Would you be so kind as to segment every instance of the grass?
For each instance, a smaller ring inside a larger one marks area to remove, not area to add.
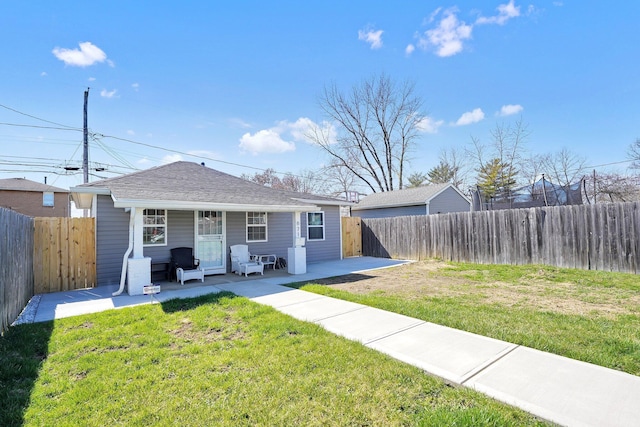
[[[454,388],[418,370],[351,341],[332,335],[316,325],[295,320],[272,309],[226,293],[118,310],[42,323],[12,327],[0,340],[0,426],[58,425],[125,425],[129,426],[168,425],[198,426],[205,425],[434,425],[504,426],[539,425],[540,421],[525,413],[464,388]]]
[[[370,291],[355,293],[322,285],[302,283],[291,285],[305,290],[360,303],[432,322],[623,371],[635,375],[640,375],[640,281],[636,275],[630,274],[586,271],[538,266],[509,266],[450,263],[434,271],[428,271],[420,268],[421,263],[415,263],[398,272],[379,272],[381,281],[386,274],[396,274],[393,280],[403,282],[403,286],[369,285]],[[336,278],[330,282],[338,285],[341,278]],[[421,279],[425,285],[416,285]]]

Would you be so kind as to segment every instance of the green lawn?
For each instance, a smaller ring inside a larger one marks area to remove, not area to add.
[[[243,298],[224,293],[204,297],[117,310],[42,323],[12,327],[0,340],[0,426],[112,426],[172,425],[189,426],[220,425],[416,425],[517,426],[542,424],[532,416],[464,388],[454,388],[414,368],[350,341],[334,336],[315,325],[299,321]]]
[[[306,290],[379,308],[432,322],[623,371],[640,377],[640,277],[632,274],[587,271],[541,266],[517,266],[447,263],[436,270],[423,261],[409,265],[373,272],[370,277],[359,278],[367,283],[367,290],[351,291],[348,285],[341,287],[341,277],[326,280],[333,286],[304,283],[289,285]]]

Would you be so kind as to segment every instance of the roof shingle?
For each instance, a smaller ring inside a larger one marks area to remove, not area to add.
[[[68,190],[37,182],[33,181],[23,178],[9,178],[7,179],[0,179],[0,190],[24,191],[37,192],[59,192],[68,193]]]
[[[180,161],[126,175],[77,186],[74,190],[94,188],[107,188],[116,200],[138,200],[161,201],[207,203],[221,203],[243,205],[287,206],[314,205],[310,203],[299,202],[299,199],[323,200],[336,202],[337,199],[299,193],[293,193],[270,188],[207,167],[193,162]]]
[[[374,193],[363,198],[356,206],[352,207],[353,210],[370,209],[397,206],[407,206],[424,204],[451,184],[446,183],[444,184],[437,184],[384,192]]]

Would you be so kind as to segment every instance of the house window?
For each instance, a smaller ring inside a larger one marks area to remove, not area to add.
[[[311,241],[312,240],[324,240],[324,212],[313,212],[311,213],[307,213],[307,239]]]
[[[167,212],[163,209],[145,209],[143,213],[143,245],[145,246],[158,245],[159,246],[167,244],[166,236]]]
[[[247,242],[263,242],[267,241],[267,212],[247,212],[246,218],[247,228]]]
[[[43,192],[43,206],[48,207],[53,207],[54,205],[54,193],[52,192]]]

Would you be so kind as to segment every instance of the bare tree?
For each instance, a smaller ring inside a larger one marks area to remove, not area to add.
[[[350,170],[343,165],[339,163],[334,159],[329,165],[324,167],[321,171],[327,189],[327,193],[334,196],[345,195],[350,192],[359,192],[359,187],[356,182],[357,178]]]
[[[241,178],[266,186],[277,189],[312,194],[326,194],[326,182],[319,177],[319,173],[311,170],[304,170],[297,174],[285,173],[281,179],[273,168],[269,168],[260,173],[256,173],[253,175],[242,174]]]
[[[596,200],[598,203],[603,202],[619,202],[640,201],[640,176],[636,175],[624,175],[614,172],[608,172],[596,174],[589,178],[591,183],[586,186],[587,194],[591,201]],[[593,179],[595,179],[595,185],[593,185]]]
[[[638,138],[635,142],[630,145],[627,153],[629,160],[632,160],[631,168],[640,169],[640,138]]]
[[[544,165],[547,161],[548,155],[531,155],[531,156],[523,160],[521,164],[521,174],[529,186],[529,192],[532,198],[536,198],[537,192],[535,186],[536,181],[540,179],[544,173],[545,169]]]
[[[335,84],[326,87],[319,101],[323,112],[337,126],[337,135],[335,139],[328,129],[318,127],[312,128],[307,137],[328,153],[336,163],[346,168],[373,192],[391,191],[397,188],[402,188],[404,169],[424,116],[420,111],[422,107],[422,100],[414,94],[414,84],[409,82],[398,85],[385,74],[361,82],[360,86],[354,86],[349,93],[342,93]]]
[[[545,156],[542,162],[543,172],[553,183],[566,187],[579,181],[585,173],[586,158],[576,153],[570,151],[566,148],[562,148],[561,150],[555,153]]]
[[[520,119],[513,125],[498,124],[491,132],[492,139],[489,145],[484,144],[476,137],[471,136],[473,148],[468,152],[477,164],[476,171],[485,173],[494,168],[498,171],[500,176],[495,177],[499,185],[501,193],[508,194],[514,186],[518,183],[519,169],[522,165],[525,153],[526,143],[530,133],[526,124]]]
[[[469,167],[468,157],[464,151],[453,148],[441,150],[439,157],[441,165],[446,163],[453,173],[450,182],[460,189],[463,189],[468,186],[467,179]]]

